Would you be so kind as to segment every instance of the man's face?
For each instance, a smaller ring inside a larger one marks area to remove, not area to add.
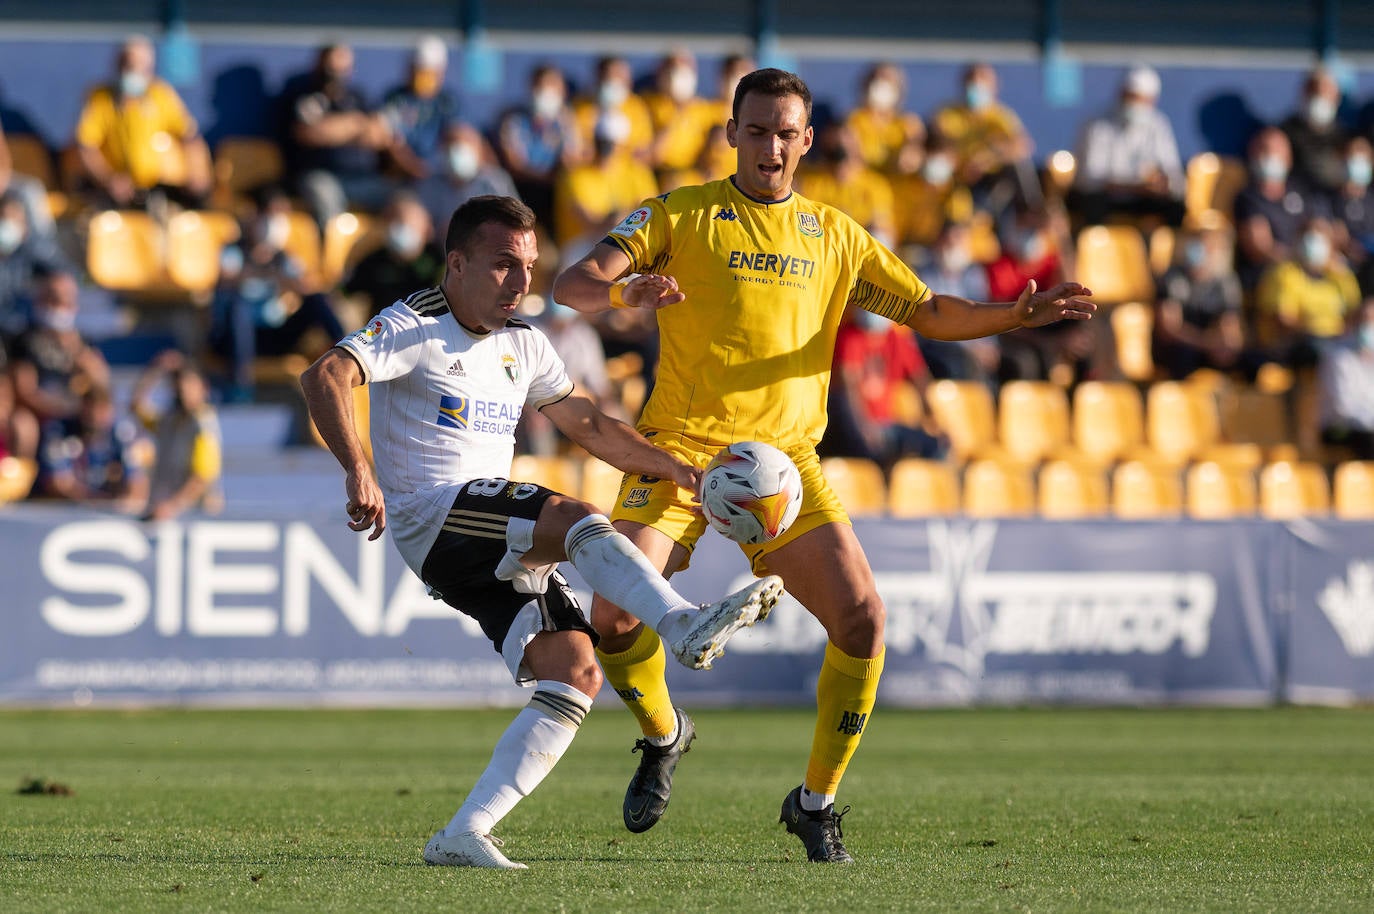
[[[740,189],[751,196],[763,200],[781,200],[790,193],[793,176],[802,156],[810,149],[813,141],[813,130],[806,122],[806,110],[802,99],[796,95],[773,96],[750,91],[741,101],[738,122],[733,117],[727,124],[727,139],[738,150],[737,181]]]
[[[447,271],[443,288],[458,320],[467,328],[477,331],[491,331],[504,326],[506,320],[515,315],[517,307],[529,290],[534,266],[538,256],[537,243],[533,232],[509,227],[495,223],[488,223],[479,229],[465,249],[450,251],[447,257]]]

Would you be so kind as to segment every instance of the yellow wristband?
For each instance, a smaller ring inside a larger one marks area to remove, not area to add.
[[[627,302],[624,297],[624,290],[630,282],[630,278],[628,277],[616,281],[612,283],[609,289],[609,298],[612,309],[624,309],[638,307]]]

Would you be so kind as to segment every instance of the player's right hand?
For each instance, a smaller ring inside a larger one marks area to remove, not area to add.
[[[385,505],[383,495],[370,473],[349,473],[346,478],[346,492],[348,500],[345,507],[349,518],[348,527],[358,533],[371,528],[373,532],[368,537],[369,541],[379,539],[386,527]]]
[[[623,295],[625,302],[633,307],[654,310],[685,300],[685,294],[680,291],[675,277],[658,274],[645,273],[634,277],[624,288]]]

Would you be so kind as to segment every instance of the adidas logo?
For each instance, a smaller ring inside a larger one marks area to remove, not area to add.
[[[446,374],[450,376],[466,377],[466,373],[459,359],[456,359],[448,368]]]
[[[738,218],[732,207],[727,206],[719,210],[712,219],[727,221],[737,221]]]

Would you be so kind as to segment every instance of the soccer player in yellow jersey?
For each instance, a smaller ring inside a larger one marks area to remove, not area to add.
[[[765,68],[746,75],[738,85],[726,133],[737,152],[737,171],[730,179],[680,189],[646,201],[555,282],[554,298],[587,313],[622,307],[659,309],[661,357],[657,382],[639,424],[654,443],[700,466],[732,441],[761,440],[783,449],[799,465],[804,488],[802,513],[786,534],[769,543],[745,548],[755,571],[781,575],[788,591],[823,624],[829,639],[817,686],[818,716],[804,781],[782,803],[782,822],[803,841],[811,861],[850,862],[833,804],[838,785],[872,712],[883,661],[884,610],[867,560],[840,504],[823,479],[814,447],[826,424],[825,405],[835,338],[842,313],[849,302],[938,339],[967,339],[1068,318],[1087,319],[1096,308],[1076,282],[1039,292],[1030,284],[1015,303],[979,303],[934,293],[894,255],[843,213],[792,193],[792,174],[813,141],[810,92],[800,77]],[[664,679],[664,649],[654,633],[608,602],[593,605],[593,623],[602,638],[599,654],[607,678],[635,714],[645,735],[634,747],[644,755],[624,801],[625,825],[636,833],[654,825],[668,804],[672,773],[696,732],[690,719],[672,705]],[[695,495],[668,481],[630,477],[612,514],[616,525],[666,574],[683,568],[706,524],[692,508]]]

